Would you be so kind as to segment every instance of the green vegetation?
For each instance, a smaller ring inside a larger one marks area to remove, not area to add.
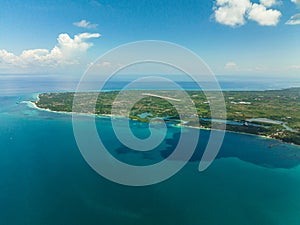
[[[262,135],[278,139],[291,143],[300,144],[300,88],[293,88],[289,89],[265,91],[224,91],[224,96],[227,112],[227,120],[241,122],[245,125],[228,124],[226,129],[232,131]],[[211,123],[200,118],[211,118],[209,101],[202,91],[186,91],[196,106],[197,115],[190,115],[191,109],[186,105],[187,100],[181,97],[179,91],[149,91],[133,90],[131,91],[126,91],[122,100],[117,98],[119,92],[115,91],[95,93],[86,92],[76,94],[78,100],[80,99],[80,113],[95,113],[99,115],[111,115],[112,106],[116,107],[118,116],[126,116],[126,111],[122,110],[130,105],[130,102],[135,102],[136,96],[142,96],[143,98],[135,103],[130,110],[129,118],[148,123],[149,119],[162,118],[180,123],[178,113],[172,103],[178,106],[184,113],[184,124],[188,126],[199,126],[205,128],[211,128]],[[72,112],[74,93],[70,92],[68,93],[45,93],[39,95],[39,100],[35,103],[38,107],[55,111]],[[98,95],[97,101],[94,104],[90,97]],[[173,98],[169,101],[163,98],[156,96],[165,96]],[[146,113],[145,117],[140,116]]]

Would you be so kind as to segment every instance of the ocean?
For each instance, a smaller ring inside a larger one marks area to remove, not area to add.
[[[278,141],[255,136],[232,133],[226,133],[224,142],[217,158],[209,168],[203,172],[198,171],[199,161],[209,134],[207,130],[200,130],[200,141],[194,155],[184,168],[170,179],[158,184],[142,187],[132,187],[116,184],[102,177],[89,167],[80,153],[73,134],[71,115],[38,110],[29,106],[25,101],[34,100],[37,92],[60,91],[71,91],[75,86],[75,82],[62,82],[58,80],[25,78],[20,79],[0,78],[0,85],[0,225],[80,225],[84,224],[93,225],[103,224],[116,225],[122,224],[165,225],[254,225],[300,225],[300,147],[282,143]],[[129,150],[116,141],[109,118],[97,118],[96,122],[99,133],[110,148],[111,154],[123,161],[135,164],[146,164],[155,163],[167,157],[177,143],[180,128],[169,125],[165,141],[153,151],[136,153]],[[298,85],[295,81],[270,82],[266,78],[266,82],[229,80],[220,83],[225,90],[259,90],[285,88]],[[148,125],[139,122],[131,122],[131,129],[138,135],[143,135]],[[107,89],[119,89],[124,83],[112,83]],[[183,83],[188,86],[192,89],[192,84]],[[189,132],[189,128],[185,128],[185,132]]]

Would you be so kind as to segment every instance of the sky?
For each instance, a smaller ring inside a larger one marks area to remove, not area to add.
[[[300,76],[300,0],[118,0],[76,0],[72,1],[58,0],[46,0],[42,1],[30,0],[0,0],[0,74],[4,75],[15,74],[24,74],[41,75],[58,74],[62,76],[79,76],[100,56],[112,49],[130,42],[146,40],[161,40],[175,43],[189,49],[199,55],[215,74],[245,76],[249,75],[280,76]],[[104,67],[113,66],[109,61],[100,65]]]

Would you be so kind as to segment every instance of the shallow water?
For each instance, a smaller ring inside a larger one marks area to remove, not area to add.
[[[300,148],[275,141],[254,136],[231,133],[226,134],[225,141],[216,161],[203,173],[198,172],[198,165],[209,131],[201,131],[198,150],[183,170],[165,182],[147,187],[126,187],[111,182],[101,177],[89,167],[80,154],[73,135],[70,115],[53,113],[30,108],[27,104],[18,102],[35,98],[30,95],[20,96],[0,97],[0,212],[1,224],[29,225],[98,224],[152,224],[227,225],[274,225],[286,224],[300,225],[300,166]],[[113,155],[121,160],[136,163],[153,163],[164,159],[172,150],[172,146],[176,145],[180,128],[169,126],[167,140],[154,151],[146,153],[133,153],[115,140],[109,118],[97,118],[97,125]],[[147,124],[132,122],[132,128],[137,136],[147,136]]]

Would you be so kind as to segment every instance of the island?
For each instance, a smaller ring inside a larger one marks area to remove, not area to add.
[[[137,120],[141,122],[148,122],[151,120],[163,121],[174,123],[179,126],[185,126],[210,129],[212,122],[222,124],[226,123],[226,130],[241,133],[245,133],[263,136],[280,140],[284,142],[300,145],[300,88],[288,88],[290,89],[259,91],[223,91],[227,113],[227,118],[211,118],[210,107],[210,101],[202,91],[186,91],[196,108],[197,114],[187,115],[184,120],[180,119],[177,111],[171,102],[173,101],[185,108],[185,102],[178,97],[179,92],[175,90],[162,90],[158,91],[132,90],[126,91],[127,96],[120,101],[115,101],[120,91],[90,92],[84,92],[76,93],[77,98],[81,99],[81,113],[93,113],[98,115],[115,116],[111,113],[113,104],[121,109],[125,107],[138,96],[142,96],[142,98],[134,104],[130,111],[129,117],[133,120]],[[59,112],[74,112],[73,107],[74,92],[65,92],[61,93],[39,93],[38,100],[33,103],[39,108]],[[91,108],[91,96],[95,96],[97,93],[97,99],[92,111]],[[118,116],[122,115],[122,110],[120,110]]]

